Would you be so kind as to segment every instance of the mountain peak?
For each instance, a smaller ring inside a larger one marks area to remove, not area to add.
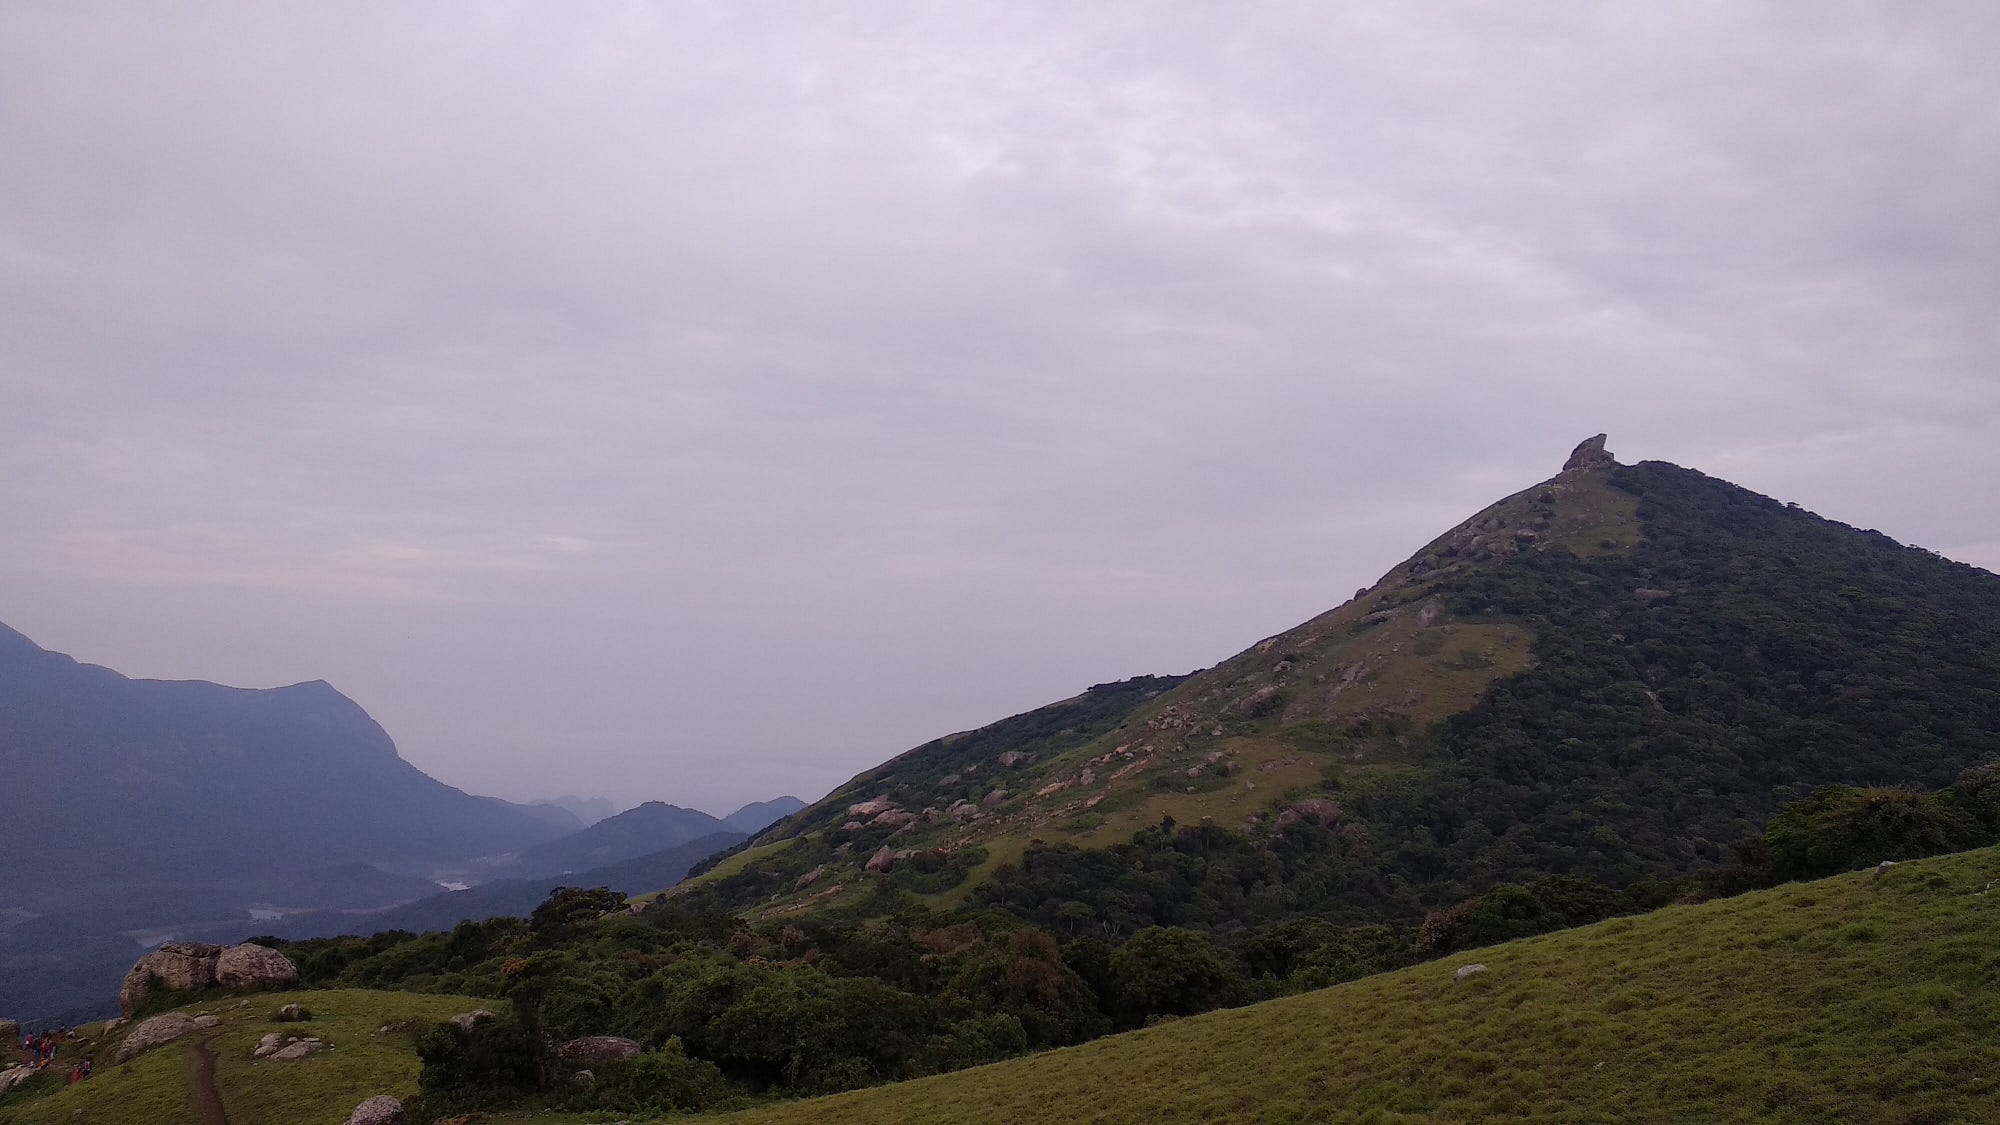
[[[1563,471],[1612,465],[1616,464],[1614,456],[1604,448],[1608,435],[1600,433],[1583,441],[1576,446],[1563,467]]]

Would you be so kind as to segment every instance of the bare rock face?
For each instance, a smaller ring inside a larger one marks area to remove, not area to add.
[[[635,1041],[626,1038],[611,1036],[592,1036],[568,1041],[557,1048],[558,1056],[569,1062],[601,1065],[618,1063],[636,1057],[641,1051],[640,1045]]]
[[[168,1013],[147,1019],[139,1023],[128,1033],[115,1054],[115,1061],[121,1063],[143,1052],[172,1041],[197,1030],[197,1025],[193,1019],[181,1013]]]
[[[406,1115],[401,1101],[388,1095],[378,1095],[368,1099],[357,1106],[348,1119],[345,1125],[406,1125]]]
[[[300,978],[297,969],[284,954],[264,946],[249,944],[241,944],[222,951],[215,962],[214,983],[233,990],[244,991],[286,988],[296,984]]]
[[[156,985],[170,991],[196,990],[213,986],[216,982],[216,965],[224,949],[220,946],[198,943],[169,943],[139,959],[125,977],[119,990],[119,1002],[124,1013],[130,1015]]]
[[[1615,457],[1605,449],[1607,434],[1599,434],[1585,440],[1576,447],[1563,467],[1564,471],[1615,464]]]

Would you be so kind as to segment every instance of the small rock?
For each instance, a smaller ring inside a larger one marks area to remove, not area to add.
[[[1884,860],[1875,867],[1873,872],[1874,876],[1878,877],[1887,873],[1892,869],[1899,865],[1897,861],[1890,861]]]
[[[305,1038],[289,1043],[268,1056],[272,1061],[298,1061],[318,1052],[324,1047],[324,1042],[316,1038]]]
[[[1461,983],[1472,977],[1487,972],[1487,966],[1482,963],[1476,963],[1463,966],[1457,969],[1454,974],[1454,983]]]
[[[462,1030],[471,1031],[475,1025],[483,1022],[496,1021],[499,1017],[494,1013],[485,1009],[476,1009],[451,1016],[448,1022]]]
[[[297,1003],[290,1003],[281,1007],[273,1018],[275,1022],[305,1022],[311,1020],[312,1016],[310,1012]]]
[[[385,1095],[377,1095],[362,1102],[351,1114],[346,1125],[405,1125],[406,1117],[403,1105],[397,1098]]]
[[[201,1014],[193,1017],[193,1023],[197,1028],[206,1029],[212,1028],[220,1025],[222,1021],[219,1017],[212,1014]]]
[[[270,1032],[261,1037],[257,1046],[253,1051],[253,1058],[265,1058],[280,1049],[285,1044],[285,1037],[279,1032]]]
[[[585,1069],[575,1072],[570,1079],[573,1085],[586,1088],[594,1085],[595,1077],[591,1070]]]

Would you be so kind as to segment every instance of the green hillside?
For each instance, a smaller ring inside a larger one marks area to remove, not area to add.
[[[1500,884],[1566,874],[1618,888],[1720,865],[1778,809],[1825,784],[1943,786],[1964,769],[2000,756],[2000,578],[1673,465],[1596,460],[1504,499],[1434,541],[1349,602],[1189,678],[1133,680],[919,748],[867,772],[673,894],[687,906],[779,920],[806,910],[885,915],[909,895],[931,906],[993,905],[1067,933],[1116,940],[1148,925],[1251,926],[1307,912],[1348,922],[1407,921]],[[1195,872],[1120,849],[1161,819],[1233,833],[1225,872]],[[1297,856],[1283,839],[1304,818],[1329,832]]]
[[[1898,865],[1883,876],[1857,873],[1525,939],[1303,995],[1181,1020],[1079,1046],[945,1075],[717,1118],[736,1123],[1350,1121],[1862,1121],[1939,1122],[1993,1119],[2000,1078],[2000,894],[1985,893],[2000,877],[2000,852],[1990,849]],[[1488,971],[1455,985],[1454,968],[1477,962]]]

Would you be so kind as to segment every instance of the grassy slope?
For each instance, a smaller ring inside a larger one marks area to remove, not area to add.
[[[1322,790],[1330,777],[1350,786],[1404,771],[1428,754],[1423,731],[1476,703],[1496,680],[1528,669],[1534,635],[1518,624],[1457,620],[1436,592],[1448,575],[1518,550],[1555,546],[1583,555],[1626,550],[1639,540],[1636,498],[1609,485],[1608,470],[1574,472],[1507,497],[1448,532],[1344,605],[1260,643],[1136,707],[1116,728],[1086,741],[1032,746],[1040,760],[1016,772],[986,767],[980,777],[1010,790],[1012,798],[968,823],[920,824],[885,841],[870,836],[808,887],[778,878],[727,904],[766,920],[860,898],[879,877],[859,871],[878,843],[909,850],[985,847],[989,858],[962,885],[927,898],[934,905],[953,906],[999,864],[1017,859],[1031,839],[1099,848],[1121,842],[1166,814],[1187,825],[1207,820],[1234,829],[1296,797]],[[669,892],[682,895],[773,863],[793,835],[807,835],[824,850],[849,837],[838,827],[851,803],[882,795],[913,811],[986,792],[982,783],[942,792],[922,775],[924,767],[963,735],[921,747],[857,777],[779,829],[780,836]],[[1278,697],[1261,708],[1251,703],[1261,691]]]
[[[353,990],[333,990],[259,995],[196,1004],[184,1009],[190,1013],[212,1012],[224,1020],[218,1029],[197,1034],[214,1038],[217,1081],[231,1125],[314,1125],[342,1121],[364,1098],[383,1093],[406,1097],[415,1093],[418,1063],[407,1034],[379,1029],[406,1020],[436,1021],[479,1006],[504,1012],[504,1004],[461,997]],[[0,1123],[11,1125],[82,1122],[161,1125],[200,1124],[192,1101],[190,1056],[197,1036],[188,1036],[119,1065],[103,1066],[89,1082],[24,1102],[0,1102]],[[321,1037],[331,1048],[297,1063],[254,1060],[250,1055],[260,1037],[270,1031]],[[272,1023],[267,1019],[279,1006],[295,1001],[310,1009],[315,1019],[303,1024]]]
[[[960,1073],[736,1114],[729,1122],[925,1122],[1418,1121],[1529,1117],[1546,1120],[1951,1121],[1991,1118],[2000,1075],[2000,895],[1979,893],[2000,876],[2000,852],[1992,849],[1901,865],[1881,878],[1861,873],[1509,943],[1456,959]],[[1453,969],[1476,960],[1489,972],[1454,986]]]

